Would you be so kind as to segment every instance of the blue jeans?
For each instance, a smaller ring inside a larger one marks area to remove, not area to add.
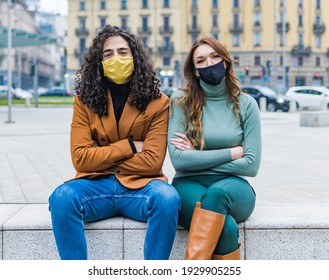
[[[71,259],[75,260],[84,259],[88,259],[87,246],[84,228],[84,222],[91,222],[117,216],[122,216],[140,221],[147,221],[146,234],[144,244],[144,258],[147,260],[168,260],[175,237],[178,220],[178,213],[180,209],[180,198],[174,187],[160,180],[154,180],[150,182],[144,187],[140,189],[129,189],[125,187],[118,181],[114,175],[104,176],[93,179],[78,179],[67,182],[56,188],[49,199],[49,207],[51,214],[54,235],[59,253],[61,259]]]

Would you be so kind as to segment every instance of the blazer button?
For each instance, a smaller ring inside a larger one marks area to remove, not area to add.
[[[101,140],[100,138],[101,142],[105,142],[105,138],[101,138]]]

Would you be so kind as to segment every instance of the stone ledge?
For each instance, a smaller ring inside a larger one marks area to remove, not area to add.
[[[329,203],[317,204],[285,204],[257,205],[253,214],[246,222],[239,224],[242,254],[243,259],[329,259],[329,220],[327,216],[329,209]],[[59,258],[53,236],[49,212],[47,204],[0,204],[0,252],[3,259],[20,259],[41,260],[46,259],[55,260]],[[97,222],[85,224],[86,233],[90,259],[114,259],[121,260],[143,259],[143,246],[146,223],[134,221],[126,218],[117,217]],[[184,256],[188,233],[179,226],[171,256],[172,260],[181,260]]]
[[[317,111],[305,112],[301,112],[300,117],[300,126],[314,127],[318,127],[329,126],[329,112],[328,110],[324,110],[322,111]]]

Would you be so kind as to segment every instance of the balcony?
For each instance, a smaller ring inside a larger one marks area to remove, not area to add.
[[[277,23],[277,31],[278,33],[282,33],[283,29],[283,24],[281,23]],[[290,26],[289,22],[286,22],[285,27],[286,34],[288,31],[289,33],[290,27]]]
[[[192,26],[188,25],[188,33],[193,34],[199,34],[201,31],[201,27],[202,26],[193,24]]]
[[[291,54],[292,52],[292,56],[304,56],[309,57],[312,51],[311,52],[311,47],[305,47],[302,45],[298,45],[300,46],[295,45],[292,49]]]
[[[160,26],[159,28],[159,32],[161,35],[168,34],[172,34],[174,29],[173,28],[172,26]]]
[[[170,43],[169,45],[158,47],[158,51],[159,55],[164,56],[172,56],[174,53],[174,48],[173,43]]]
[[[75,31],[76,35],[79,36],[87,36],[89,35],[89,31],[88,29],[84,27],[85,28],[78,27],[80,28],[76,28]]]
[[[314,23],[313,26],[313,32],[316,34],[323,34],[325,31],[325,26],[324,24],[320,24]]]
[[[230,30],[231,33],[242,33],[243,31],[243,25],[241,24],[235,23],[231,25]]]
[[[151,35],[152,31],[152,28],[148,26],[144,27],[138,27],[138,33],[144,35]]]

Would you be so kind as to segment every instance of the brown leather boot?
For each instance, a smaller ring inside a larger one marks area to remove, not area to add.
[[[240,257],[240,249],[239,247],[236,251],[229,253],[225,255],[221,255],[213,254],[212,259],[213,260],[238,260],[242,259]]]
[[[213,254],[213,252],[217,244],[224,225],[225,217],[224,215],[211,211],[207,210],[201,208],[201,203],[197,201],[192,218],[191,223],[185,257],[184,260],[210,260]]]

